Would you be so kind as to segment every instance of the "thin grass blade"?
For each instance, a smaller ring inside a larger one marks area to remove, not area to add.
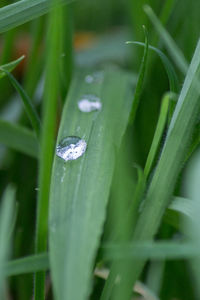
[[[153,164],[155,160],[156,155],[158,152],[159,147],[164,131],[167,121],[168,112],[169,108],[170,100],[170,93],[166,93],[163,97],[162,101],[161,108],[158,121],[153,139],[152,143],[147,159],[144,170],[144,174],[147,179],[149,175],[149,174],[152,169]]]
[[[144,79],[147,63],[148,51],[149,45],[148,38],[148,34],[144,25],[143,27],[145,35],[145,44],[144,52],[142,60],[140,67],[138,78],[134,95],[133,105],[130,116],[130,123],[131,125],[134,121],[137,110],[139,104],[140,98],[142,92],[142,88],[144,83]]]
[[[39,138],[40,134],[40,120],[36,110],[33,105],[31,100],[23,88],[20,84],[11,73],[10,73],[5,69],[2,66],[1,68],[2,72],[6,72],[5,73],[8,77],[11,83],[16,90],[19,94],[21,98],[24,105],[25,110],[33,128],[38,138]]]
[[[105,259],[110,260],[108,261],[132,258],[149,260],[147,259],[160,260],[164,260],[169,259],[167,260],[178,259],[187,259],[193,257],[197,257],[199,254],[199,250],[196,243],[191,243],[187,242],[165,241],[160,241],[156,242],[147,242],[135,243],[132,245],[105,245],[103,248],[105,252]]]
[[[62,23],[62,14],[61,7],[56,6],[49,15],[46,49],[47,49],[46,72],[44,97],[43,106],[43,119],[41,135],[41,148],[40,155],[39,178],[39,189],[37,209],[36,241],[36,254],[48,251],[47,250],[48,230],[48,215],[49,197],[52,166],[55,143],[57,102],[59,93],[59,67],[58,69],[60,58],[60,47],[61,40],[60,35]],[[35,300],[40,300],[45,298],[45,272],[38,272],[35,276]],[[55,4],[56,4],[56,0],[52,0]]]
[[[166,55],[159,49],[150,45],[149,44],[149,49],[155,52],[160,58],[162,62],[168,76],[169,82],[169,84],[171,92],[177,93],[179,90],[179,84],[177,75],[175,70],[172,64]],[[132,44],[140,46],[145,47],[145,44],[140,42],[133,41],[129,41],[128,44]]]
[[[16,60],[12,61],[9,63],[2,65],[1,64],[1,68],[3,69],[2,71],[1,69],[0,72],[0,79],[4,77],[5,76],[6,76],[5,72],[3,71],[4,70],[6,70],[5,71],[10,72],[15,69],[20,62],[26,57],[24,55],[22,56]]]
[[[144,10],[147,15],[154,26],[155,30],[156,30],[160,37],[163,41],[171,56],[177,66],[184,75],[187,73],[188,68],[188,64],[182,52],[178,47],[172,38],[167,31],[163,26],[155,14],[150,6],[146,5],[144,6]]]
[[[14,206],[15,190],[12,186],[8,186],[4,193],[1,206],[0,213],[0,293],[1,299],[4,299],[4,294],[3,296],[4,290],[4,280],[6,276],[6,274],[4,270],[4,266],[7,261],[9,257],[10,251],[10,240],[8,236],[8,235],[10,228],[10,224],[11,224],[14,211]]]
[[[6,265],[5,268],[5,272],[6,276],[14,276],[23,274],[32,273],[39,271],[45,271],[49,269],[49,261],[47,252],[42,254],[34,255],[21,258],[9,261]]]

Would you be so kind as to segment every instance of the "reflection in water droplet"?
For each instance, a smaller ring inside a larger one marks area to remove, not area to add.
[[[96,97],[98,96],[92,95],[84,95],[80,101],[78,103],[79,110],[83,112],[89,112],[97,110],[101,110],[102,106],[102,103],[100,102],[100,98]]]
[[[87,144],[85,140],[78,137],[73,136],[69,136],[61,140],[61,141],[57,147],[56,150],[56,155],[63,159],[63,160],[67,161],[71,160],[75,160],[80,157],[85,153],[87,146]]]
[[[103,79],[103,72],[99,71],[100,72],[96,72],[92,74],[90,74],[85,77],[85,82],[89,84],[96,83],[102,83]]]

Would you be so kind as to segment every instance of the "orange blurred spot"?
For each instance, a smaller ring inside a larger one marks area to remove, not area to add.
[[[90,32],[79,32],[75,34],[74,41],[74,46],[76,50],[83,50],[88,48],[94,44],[97,40],[97,38],[95,34]]]

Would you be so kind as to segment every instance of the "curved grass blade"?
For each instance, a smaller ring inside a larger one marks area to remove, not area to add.
[[[29,118],[33,128],[34,129],[37,136],[39,139],[40,131],[40,120],[38,115],[31,101],[31,100],[23,88],[20,84],[11,73],[10,73],[5,69],[4,69],[2,65],[1,70],[3,72],[5,72],[13,86],[19,94],[23,102],[26,113]]]
[[[3,288],[4,280],[6,276],[6,274],[4,268],[6,262],[9,256],[10,250],[10,238],[8,238],[8,236],[10,228],[10,224],[11,224],[14,211],[14,206],[15,190],[12,186],[8,186],[4,193],[0,211],[0,295],[1,299],[4,299],[3,292],[4,294]]]
[[[188,68],[188,64],[183,54],[174,41],[167,31],[162,25],[150,6],[146,5],[144,5],[144,10],[147,15],[154,26],[155,30],[156,30],[160,37],[163,41],[171,56],[177,66],[184,75],[187,73]]]
[[[168,131],[165,143],[156,169],[145,198],[144,207],[138,221],[134,235],[134,240],[149,240],[153,238],[157,231],[166,208],[171,198],[177,178],[182,166],[190,139],[193,132],[198,113],[200,110],[200,92],[196,85],[200,77],[200,58],[199,54],[200,50],[200,41],[199,41],[190,66],[180,95]],[[138,277],[145,263],[145,260],[133,261],[128,261],[124,267],[124,276],[122,275],[121,285],[118,291],[118,295],[116,299],[121,299],[123,294],[124,299],[128,299],[133,284]],[[134,269],[131,267],[134,262]]]
[[[16,60],[12,61],[11,62],[0,66],[1,67],[0,72],[0,79],[4,77],[5,75],[6,77],[6,73],[2,70],[8,71],[6,72],[10,72],[15,69],[20,62],[26,57],[24,55],[22,56]]]
[[[0,120],[0,142],[10,148],[30,156],[36,158],[38,157],[38,142],[33,132],[26,128],[25,127],[2,120]]]
[[[190,199],[185,198],[181,197],[175,197],[174,199],[168,208],[168,210],[172,210],[178,212],[176,213],[180,213],[181,215],[192,219],[192,213],[193,201]]]
[[[167,209],[164,216],[164,221],[166,222],[177,229],[185,234],[185,229],[183,225],[184,220],[190,218],[192,219],[192,211],[193,201],[190,199],[185,198],[181,197],[174,197],[173,201]]]
[[[143,56],[142,61],[140,67],[138,78],[134,94],[133,106],[131,111],[130,118],[130,124],[134,123],[135,117],[139,103],[143,85],[147,62],[148,52],[149,43],[148,40],[148,34],[144,25],[143,27],[145,35],[145,47]]]
[[[55,5],[54,1],[48,0],[22,0],[6,6],[5,6],[0,9],[0,33],[4,32],[16,27],[25,23],[41,16],[49,12]],[[70,0],[58,0],[57,3],[61,5],[64,5],[70,2],[73,2]]]
[[[53,169],[50,198],[50,217],[49,221],[50,239],[50,260],[55,299],[63,299],[80,300],[87,299],[91,288],[94,261],[103,228],[103,224],[105,219],[106,209],[114,168],[116,152],[120,146],[121,140],[128,122],[132,104],[132,77],[120,70],[105,70],[103,73],[103,82],[96,84],[88,85],[84,79],[87,73],[77,74],[72,83],[64,109],[58,136],[58,144],[65,136],[78,136],[84,139],[87,143],[87,149],[82,157],[74,161],[65,162],[59,157],[55,156]],[[101,99],[102,107],[101,111],[86,113],[79,111],[77,103],[85,93],[95,95]]]
[[[157,154],[161,139],[163,135],[167,120],[171,95],[170,93],[166,93],[163,98],[162,101],[161,108],[158,121],[153,139],[152,143],[147,159],[144,170],[144,174],[146,178],[148,177],[154,163],[156,155]]]
[[[155,52],[160,58],[162,62],[168,76],[169,84],[171,92],[177,93],[179,90],[179,84],[177,75],[175,70],[172,64],[168,58],[162,51],[157,48],[150,45],[149,44],[149,49]],[[132,44],[140,46],[145,47],[145,44],[140,42],[133,41],[129,41],[126,43],[131,44]]]
[[[45,271],[49,269],[49,261],[47,252],[42,254],[34,255],[21,258],[9,261],[6,265],[5,268],[5,272],[6,276],[14,276],[24,274],[31,273],[39,271]]]

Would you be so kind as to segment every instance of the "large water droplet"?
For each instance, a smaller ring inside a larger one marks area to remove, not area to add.
[[[102,83],[103,79],[104,75],[103,77],[103,72],[99,71],[97,72],[92,73],[94,74],[90,74],[86,75],[85,80],[85,82],[89,84],[96,83]]]
[[[80,101],[78,103],[79,110],[83,112],[89,112],[97,110],[101,110],[102,106],[102,103],[100,102],[100,98],[96,97],[98,96],[92,95],[84,95]]]
[[[64,138],[63,138],[59,144],[56,149],[56,155],[66,161],[75,160],[80,157],[85,153],[87,146],[87,144],[85,140],[75,136],[69,136]]]

